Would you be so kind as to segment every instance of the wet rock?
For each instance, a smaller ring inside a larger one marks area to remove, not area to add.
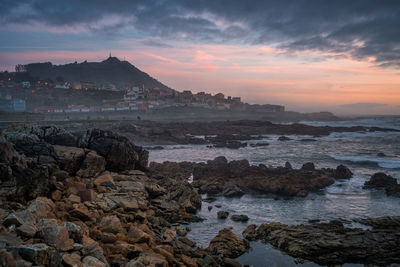
[[[397,185],[397,180],[389,175],[385,175],[387,174],[380,172],[373,175],[372,175],[369,181],[365,182],[363,188],[366,189],[383,189]]]
[[[228,197],[240,197],[244,195],[245,194],[241,189],[236,186],[232,186],[234,187],[229,187],[224,189],[221,193],[223,196]]]
[[[303,167],[302,165],[301,170],[308,171],[313,171],[315,170],[315,166],[314,163],[310,162],[303,164]]]
[[[232,215],[231,218],[231,220],[235,221],[244,222],[248,221],[249,219],[247,215]]]
[[[377,229],[367,230],[356,228],[345,228],[340,221],[332,221],[329,223],[324,223],[309,225],[288,226],[280,223],[261,224],[256,231],[256,239],[271,243],[275,247],[294,257],[311,261],[323,265],[340,265],[346,263],[373,264],[386,266],[399,261],[399,245],[400,241],[397,237],[399,229],[398,219],[391,219],[371,220],[372,226],[375,222]],[[251,237],[254,237],[254,231],[251,231]],[[386,223],[390,220],[390,224]],[[394,225],[393,221],[397,221]]]
[[[312,163],[307,164],[300,170],[279,167],[277,168],[267,167],[264,165],[254,166],[250,166],[246,164],[234,164],[235,168],[230,168],[225,158],[216,158],[215,160],[207,162],[207,164],[201,163],[196,165],[193,170],[193,186],[199,189],[199,193],[206,193],[210,195],[223,195],[224,192],[230,195],[241,195],[244,193],[251,193],[255,192],[262,193],[271,193],[287,197],[292,196],[305,197],[309,192],[318,190],[334,183],[332,170],[316,170]]]
[[[267,146],[270,144],[268,143],[253,143],[249,145],[252,147],[262,147]]]
[[[223,211],[218,211],[217,213],[218,219],[225,219],[229,216],[229,212]]]
[[[186,236],[187,232],[187,230],[181,226],[177,226],[176,229],[176,233],[180,236]]]
[[[382,152],[380,152],[376,154],[378,155],[376,156],[381,157],[386,157],[386,154]]]
[[[245,230],[244,230],[242,234],[244,238],[248,240],[253,241],[257,239],[257,235],[258,235],[256,230],[257,226],[254,224],[250,224],[252,225],[248,225]]]
[[[292,164],[291,166],[290,162],[286,162],[285,164],[285,168],[288,169],[292,169]]]
[[[223,258],[222,262],[222,266],[227,267],[242,267],[242,266],[239,261],[233,259],[227,258]]]
[[[278,139],[278,141],[287,141],[292,140],[292,139],[286,136],[280,136]]]
[[[334,178],[339,179],[350,179],[353,175],[353,174],[350,170],[350,169],[343,165],[339,165],[335,170],[334,173]]]
[[[234,258],[238,257],[244,253],[250,248],[248,242],[240,238],[228,229],[226,228],[219,231],[218,235],[212,239],[207,249],[214,254],[224,257],[230,258]]]

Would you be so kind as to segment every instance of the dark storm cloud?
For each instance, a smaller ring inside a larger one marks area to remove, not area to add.
[[[316,0],[270,1],[262,0],[232,1],[172,0],[156,1],[148,0],[140,1],[118,0],[87,0],[83,1],[73,0],[42,0],[18,1],[0,0],[0,22],[4,24],[13,22],[23,23],[40,22],[54,26],[86,26],[97,31],[115,31],[123,29],[133,29],[143,35],[161,38],[166,41],[177,40],[218,43],[223,42],[272,45],[289,51],[312,50],[333,53],[335,57],[347,54],[358,60],[364,60],[372,57],[376,59],[376,63],[382,66],[400,66],[400,1],[376,0],[332,1]]]

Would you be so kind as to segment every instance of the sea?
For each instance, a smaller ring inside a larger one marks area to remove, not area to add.
[[[239,149],[215,148],[209,148],[205,145],[169,145],[160,150],[150,150],[150,161],[160,162],[169,161],[185,161],[204,162],[219,156],[224,156],[229,160],[247,159],[252,165],[264,164],[268,166],[283,166],[288,160],[294,168],[300,168],[305,162],[313,162],[317,168],[335,168],[342,163],[351,169],[354,175],[350,180],[337,180],[333,185],[315,193],[310,193],[306,198],[276,199],[272,196],[262,195],[245,195],[240,198],[233,198],[217,197],[217,200],[211,203],[204,202],[197,215],[205,219],[203,222],[193,223],[189,225],[191,229],[187,237],[196,242],[198,246],[207,247],[211,239],[223,228],[229,228],[239,236],[247,225],[275,222],[279,222],[290,225],[309,224],[309,220],[329,221],[334,219],[341,220],[346,227],[368,228],[356,222],[361,218],[400,215],[400,198],[386,196],[385,192],[381,190],[366,190],[362,188],[365,181],[369,180],[372,174],[379,172],[383,172],[400,180],[400,132],[377,132],[360,132],[342,133],[334,132],[327,136],[319,137],[300,135],[286,135],[293,140],[283,142],[278,140],[278,135],[263,135],[263,140],[255,140],[243,141],[249,143],[269,143],[268,146],[253,147],[249,146]],[[259,242],[250,242],[252,249],[237,259],[240,263],[255,266],[321,266],[311,262],[301,262],[267,244]],[[396,129],[400,130],[400,117],[388,117],[330,122],[300,122],[305,124],[317,126],[372,126]],[[245,214],[250,218],[248,222],[235,222],[229,219],[223,220],[217,218],[217,213],[221,210],[227,211],[231,214]],[[342,266],[364,266],[350,263]],[[304,141],[304,139],[312,139],[315,141]],[[385,156],[379,156],[378,153],[384,153]]]

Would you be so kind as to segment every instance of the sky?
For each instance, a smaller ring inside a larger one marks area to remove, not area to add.
[[[308,112],[317,111],[332,111],[338,114],[400,114],[400,1],[378,0],[327,1],[323,0],[248,0],[244,1],[220,0],[140,0],[0,0],[0,70],[13,70],[16,64],[52,61],[55,65],[78,61],[102,61],[111,54],[128,61],[170,87],[179,90],[204,91],[242,97],[246,102],[282,104],[291,110]]]

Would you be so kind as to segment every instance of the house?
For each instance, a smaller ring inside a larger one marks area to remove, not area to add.
[[[67,82],[56,82],[54,88],[57,89],[68,89],[70,88],[70,84]]]
[[[14,112],[25,112],[26,110],[26,104],[25,100],[21,99],[15,99],[13,100],[12,101],[12,108]]]
[[[31,85],[29,81],[23,81],[22,83],[22,87],[25,88],[30,88]]]
[[[79,90],[87,90],[96,89],[96,84],[92,82],[86,81],[78,81],[80,82],[75,82],[74,85],[74,89]]]

